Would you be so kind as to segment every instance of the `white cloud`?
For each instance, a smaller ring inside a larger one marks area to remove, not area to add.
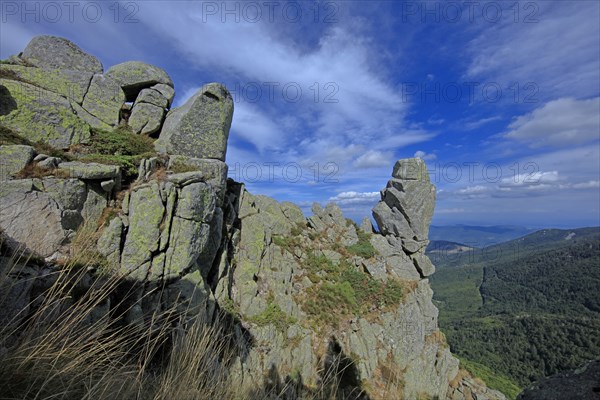
[[[437,159],[437,156],[435,154],[431,153],[429,153],[429,154],[423,151],[419,150],[414,153],[414,157],[419,158],[420,158],[426,161],[429,160],[433,160]]]
[[[445,119],[441,118],[432,118],[434,117],[427,119],[427,123],[431,125],[441,125],[445,123],[446,121]]]
[[[258,107],[252,104],[240,102],[235,104],[235,110],[232,123],[232,131],[238,136],[251,143],[261,152],[268,148],[276,149],[284,142],[286,127],[284,121],[277,121]]]
[[[485,197],[490,193],[491,189],[490,187],[481,185],[474,186],[468,186],[465,188],[459,189],[455,191],[456,194],[462,197],[472,198],[476,198]]]
[[[503,178],[500,183],[499,187],[503,188],[544,185],[556,183],[560,181],[558,171],[553,171],[545,172],[538,171],[530,173],[518,174],[513,177]]]
[[[287,24],[268,23],[265,18],[258,23],[250,23],[242,19],[239,23],[223,23],[217,18],[203,19],[201,2],[178,2],[176,7],[165,7],[159,3],[148,2],[140,12],[140,18],[160,35],[168,40],[191,67],[219,72],[212,80],[237,83],[243,87],[251,82],[263,87],[263,99],[267,97],[266,82],[275,82],[274,99],[268,101],[268,108],[260,111],[277,125],[290,114],[297,117],[297,129],[281,129],[281,142],[296,148],[296,154],[313,156],[312,142],[320,142],[320,150],[358,145],[374,151],[383,152],[430,139],[432,134],[423,130],[407,128],[404,118],[408,106],[392,82],[385,79],[386,72],[378,54],[370,43],[372,39],[364,35],[361,24],[366,23],[358,18],[345,18],[336,24],[326,25],[314,46],[304,46],[302,30]],[[297,103],[286,100],[282,90],[287,83],[301,89],[302,95]],[[309,139],[300,142],[296,137],[297,131],[310,132]],[[372,164],[366,156],[358,165]],[[269,144],[261,142],[263,149]]]
[[[571,98],[563,98],[551,101],[529,113],[518,117],[509,125],[509,130],[504,137],[529,143],[532,147],[576,145],[599,139],[600,121],[598,115],[600,108],[600,97],[587,100],[578,100]]]
[[[591,181],[574,184],[571,186],[575,189],[591,189],[600,188],[600,181],[596,180],[591,180]]]
[[[464,213],[466,210],[463,208],[443,208],[439,209],[436,209],[435,212],[437,214],[451,214]]]
[[[501,119],[502,118],[498,116],[495,116],[487,118],[482,118],[478,120],[464,123],[464,129],[468,130],[472,130],[477,129],[491,122],[497,121]]]
[[[537,171],[532,173],[520,174],[504,178],[497,184],[489,182],[487,184],[473,185],[458,189],[449,191],[443,191],[443,199],[455,197],[467,199],[479,199],[496,197],[499,198],[516,198],[532,196],[552,195],[560,191],[592,189],[600,187],[600,181],[594,180],[579,182],[569,182],[556,171]]]
[[[332,201],[340,205],[369,205],[374,206],[380,199],[380,192],[361,192],[349,191],[347,192],[342,192],[337,195],[328,199]]]
[[[353,164],[356,168],[365,168],[384,167],[388,167],[392,164],[391,159],[391,155],[389,152],[385,152],[370,150],[358,157]]]

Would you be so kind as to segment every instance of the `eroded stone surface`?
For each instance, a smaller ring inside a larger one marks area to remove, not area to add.
[[[172,110],[168,113],[159,138],[155,143],[156,150],[161,153],[181,155],[198,158],[225,160],[228,139],[233,113],[233,99],[225,87],[216,83],[211,83],[203,87],[181,107]]]
[[[35,155],[35,152],[33,148],[29,146],[19,145],[7,145],[3,146],[0,146],[0,182],[10,179],[15,174],[20,171],[31,162]]]
[[[86,53],[76,45],[67,39],[59,37],[47,35],[41,35],[33,38],[24,50],[21,56],[28,63],[35,66],[46,69],[58,69],[71,70],[94,73],[103,73],[103,67],[100,61],[95,57]]]

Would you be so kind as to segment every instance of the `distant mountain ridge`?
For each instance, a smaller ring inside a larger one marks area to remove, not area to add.
[[[474,247],[470,246],[460,243],[442,240],[435,240],[430,242],[426,249],[426,254],[436,253],[440,253],[453,254],[471,250],[475,249]]]
[[[439,226],[431,225],[429,233],[429,241],[436,241],[440,240],[461,243],[473,247],[479,248],[508,241],[534,232],[536,230],[526,227],[509,225],[487,226],[476,226],[457,224],[458,225]]]

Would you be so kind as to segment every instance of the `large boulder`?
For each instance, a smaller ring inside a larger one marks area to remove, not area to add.
[[[23,145],[8,145],[4,146],[0,146],[0,182],[9,179],[14,174],[22,170],[26,165],[30,163],[35,155],[35,151],[32,147]]]
[[[85,110],[105,123],[113,126],[119,124],[120,111],[125,101],[125,96],[118,82],[105,75],[97,74],[93,78],[82,105]]]
[[[92,55],[86,53],[73,43],[66,39],[58,37],[46,35],[42,35],[33,38],[24,50],[21,56],[28,63],[34,66],[46,69],[60,69],[71,70],[94,73],[103,73],[103,67],[100,61]]]
[[[40,141],[51,145],[57,148],[67,148],[73,144],[84,143],[90,139],[89,125],[78,117],[73,111],[71,103],[64,97],[58,94],[24,82],[4,79],[0,79],[0,123],[4,124],[32,142]]]
[[[133,132],[137,134],[150,135],[160,131],[160,130],[164,115],[164,109],[148,103],[136,103],[133,108],[129,119],[128,124],[131,128]]]
[[[0,194],[0,225],[9,242],[13,247],[35,253],[43,257],[48,257],[55,253],[67,239],[67,233],[62,226],[62,213],[57,203],[49,195],[34,190],[30,180],[26,182],[14,181],[10,183],[3,183],[4,188]]]
[[[167,97],[161,92],[154,89],[150,88],[148,89],[143,89],[139,94],[136,99],[136,104],[143,103],[151,104],[162,109],[167,108],[169,101]]]
[[[425,162],[420,158],[410,158],[408,159],[402,159],[397,161],[393,168],[392,176],[395,178],[405,180],[417,180],[425,182],[430,182],[429,175]]]
[[[181,107],[172,110],[168,113],[159,138],[155,143],[156,150],[161,153],[184,155],[191,157],[217,159],[225,162],[227,144],[233,113],[233,99],[225,87],[217,83],[212,83],[204,86]]]
[[[150,89],[157,91],[166,99],[167,99],[167,107],[170,107],[174,98],[175,94],[175,91],[173,87],[165,84],[157,84],[153,86]]]
[[[435,189],[433,185],[427,182],[407,180],[393,179],[389,181],[382,198],[385,203],[392,209],[400,210],[402,216],[407,222],[411,229],[419,240],[426,240],[428,236],[429,227],[433,215],[435,203]]]
[[[138,61],[129,61],[113,66],[107,70],[106,75],[118,82],[125,93],[127,101],[131,102],[136,100],[137,96],[143,89],[151,87],[158,84],[163,84],[172,88],[173,82],[167,73],[162,69],[158,67]]]

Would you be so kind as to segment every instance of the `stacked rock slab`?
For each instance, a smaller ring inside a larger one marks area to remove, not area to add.
[[[173,82],[167,73],[160,68],[138,61],[127,62],[113,66],[105,74],[100,61],[67,39],[44,35],[34,37],[21,54],[12,57],[0,65],[0,122],[33,142],[41,141],[60,149],[65,149],[75,144],[86,143],[91,139],[91,128],[108,131],[120,124],[129,124],[134,133],[159,136],[165,116],[172,103],[175,93]],[[129,118],[123,118],[123,110],[129,108]],[[126,106],[126,101],[134,104]]]
[[[102,65],[98,59],[86,53],[67,39],[47,35],[34,37],[20,55],[11,57],[8,64],[0,64],[0,122],[33,141],[41,141],[58,148],[67,148],[72,144],[86,143],[90,137],[90,127],[101,129],[110,129],[118,124],[120,110],[125,100],[125,95],[116,81],[104,75]]]
[[[106,75],[110,78],[118,82],[124,92],[126,97],[126,101],[130,102],[135,101],[139,94],[143,89],[150,88],[156,85],[164,85],[173,88],[173,82],[169,75],[161,68],[139,61],[130,61],[113,66],[107,70]],[[166,96],[170,97],[169,104],[172,100],[172,96]]]
[[[130,61],[113,66],[107,71],[106,76],[118,82],[125,95],[125,100],[133,103],[128,122],[134,133],[150,135],[160,132],[166,111],[170,107],[175,94],[173,82],[169,75],[161,68],[138,61]]]
[[[60,178],[53,176],[29,179],[3,179],[0,183],[0,228],[4,237],[13,247],[52,260],[69,254],[68,244],[77,230],[85,223],[91,224],[96,222],[108,204],[111,191],[119,188],[121,171],[119,167],[99,164],[86,164],[74,162],[58,163],[56,170],[60,172]],[[0,146],[0,156],[9,155],[2,160],[14,160],[7,165],[12,166],[32,162],[35,154],[34,150],[28,146]],[[56,162],[60,161],[43,155],[35,157],[42,162],[49,160]],[[15,154],[20,154],[19,160],[15,160]]]
[[[380,232],[390,243],[402,248],[405,254],[409,257],[423,278],[430,275],[436,270],[425,254],[425,250],[428,243],[428,233],[435,205],[435,187],[430,182],[428,171],[424,161],[419,158],[398,160],[393,169],[392,178],[387,184],[386,188],[381,191],[381,201],[373,208],[373,216],[378,225]]]

